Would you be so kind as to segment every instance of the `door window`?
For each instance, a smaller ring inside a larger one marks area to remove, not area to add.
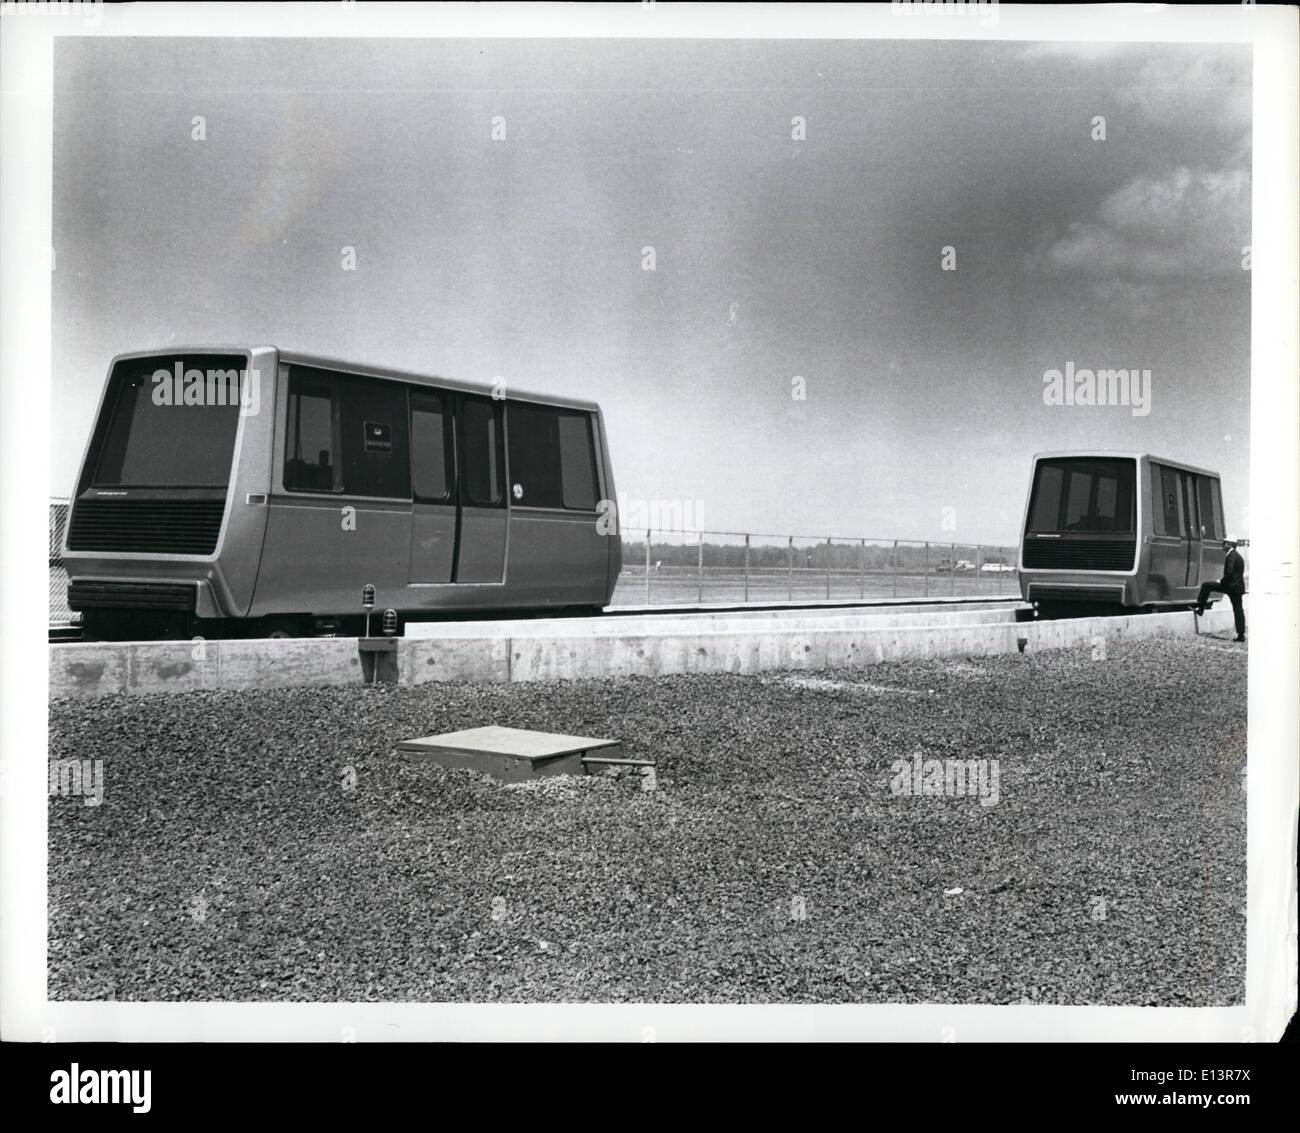
[[[1182,493],[1177,470],[1160,465],[1153,465],[1152,470],[1154,505],[1154,526],[1157,534],[1179,536],[1184,534],[1184,513],[1182,499]]]
[[[459,420],[459,442],[461,457],[461,489],[463,506],[493,507],[502,505],[503,455],[500,405],[489,400],[468,397],[463,400]]]
[[[412,490],[416,499],[426,502],[446,502],[451,498],[449,469],[452,446],[450,442],[450,420],[443,397],[439,394],[413,391],[411,395],[411,450]]]
[[[1183,471],[1180,475],[1183,486],[1183,493],[1186,523],[1186,532],[1191,539],[1200,539],[1200,521],[1198,513],[1195,484],[1195,475]]]
[[[1215,492],[1216,482],[1212,477],[1197,476],[1197,488],[1202,531],[1202,536],[1207,539],[1216,540],[1222,539],[1224,534],[1216,505],[1217,501]]]

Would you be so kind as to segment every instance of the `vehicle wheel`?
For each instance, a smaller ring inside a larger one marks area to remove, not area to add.
[[[118,628],[116,619],[110,616],[108,612],[100,610],[87,610],[82,613],[82,639],[86,641],[112,641]]]
[[[298,619],[290,617],[271,617],[263,620],[260,627],[260,636],[269,639],[283,639],[294,638],[303,636],[301,624]]]

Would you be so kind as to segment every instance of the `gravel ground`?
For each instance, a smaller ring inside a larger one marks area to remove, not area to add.
[[[1241,1003],[1245,970],[1245,649],[1204,639],[1111,645],[1105,661],[1086,650],[757,677],[714,675],[517,685],[225,692],[52,702],[50,757],[104,760],[104,802],[49,799],[49,998],[67,1000],[898,1002],[1202,1005]],[[392,755],[398,739],[489,723],[624,738],[628,755],[658,759],[658,790],[642,793],[633,779],[559,778],[514,786]],[[924,757],[999,760],[999,800],[895,794],[893,761]]]

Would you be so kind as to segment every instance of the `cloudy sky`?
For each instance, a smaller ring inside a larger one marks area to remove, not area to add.
[[[1218,45],[1074,46],[1047,43],[746,41],[399,41],[62,38],[55,52],[53,495],[69,492],[110,356],[121,351],[188,343],[268,344],[598,400],[606,411],[620,491],[639,500],[700,500],[706,527],[729,530],[947,539],[942,509],[955,508],[960,540],[1014,540],[1032,452],[1057,448],[1146,450],[1222,470],[1230,524],[1246,525],[1249,391],[1250,49]],[[1043,404],[1043,373],[1067,366],[1151,370],[1151,409]],[[343,271],[343,247],[356,249],[356,271]]]

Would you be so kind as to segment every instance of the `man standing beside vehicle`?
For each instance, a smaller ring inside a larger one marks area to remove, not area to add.
[[[1233,536],[1223,541],[1226,552],[1223,576],[1219,582],[1205,582],[1200,587],[1195,613],[1198,617],[1203,615],[1209,593],[1221,593],[1227,595],[1233,608],[1236,636],[1233,641],[1245,642],[1245,619],[1242,598],[1245,591],[1244,576],[1244,561],[1236,547],[1244,541]]]

